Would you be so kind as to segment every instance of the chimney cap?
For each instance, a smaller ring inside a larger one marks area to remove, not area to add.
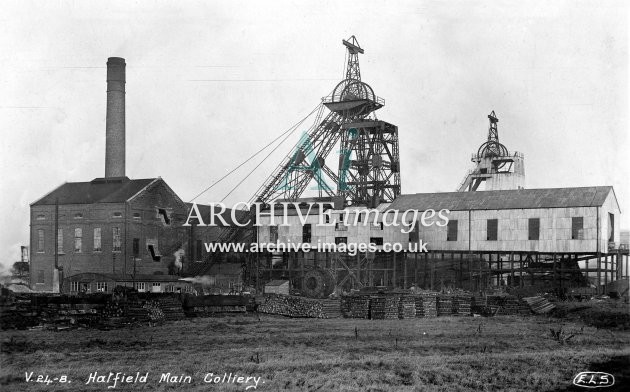
[[[108,63],[119,64],[125,64],[125,59],[120,57],[109,57],[108,59]]]

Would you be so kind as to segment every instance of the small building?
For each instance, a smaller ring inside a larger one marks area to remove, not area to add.
[[[265,284],[264,291],[265,294],[276,294],[289,295],[289,280],[273,280]]]
[[[123,274],[101,273],[79,273],[64,279],[61,289],[61,292],[69,294],[90,293],[112,293],[117,286],[134,288],[139,292],[168,293],[189,293],[193,292],[193,287],[191,282],[183,280],[178,276],[171,275]]]

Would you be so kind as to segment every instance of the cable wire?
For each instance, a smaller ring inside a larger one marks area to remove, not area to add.
[[[318,105],[308,114],[301,120],[297,123],[293,125],[269,143],[260,149],[256,152],[227,173],[222,177],[213,183],[190,200],[189,203],[193,202],[195,200],[209,190],[226,178],[236,171],[241,167],[251,160],[256,156],[280,139],[288,133],[287,137],[283,140],[280,143],[272,152],[276,150],[286,139],[289,135],[293,133],[297,127],[301,125],[306,119],[319,109],[320,105]],[[240,185],[241,181],[237,186]],[[268,155],[265,159],[267,159]],[[260,163],[264,162],[264,160]]]
[[[287,135],[285,137],[276,147],[269,152],[265,158],[260,162],[238,183],[223,197],[220,202],[222,202],[240,186],[254,171],[260,167],[265,160],[275,152],[302,123],[311,115],[322,107],[320,103],[316,108],[299,122],[294,127],[293,131]]]

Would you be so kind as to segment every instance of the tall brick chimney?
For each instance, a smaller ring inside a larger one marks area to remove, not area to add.
[[[109,57],[107,63],[107,97],[106,120],[106,140],[105,177],[125,177],[125,70],[126,64],[124,58],[114,57]]]

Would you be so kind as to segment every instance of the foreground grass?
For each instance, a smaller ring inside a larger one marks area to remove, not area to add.
[[[433,390],[456,391],[515,390],[560,390],[570,387],[572,379],[578,372],[588,370],[595,364],[604,364],[612,359],[626,361],[630,356],[630,332],[602,330],[587,326],[579,321],[567,322],[539,317],[504,317],[486,318],[442,317],[436,319],[380,320],[335,319],[331,320],[294,319],[268,316],[241,315],[227,317],[191,319],[155,327],[144,326],[111,331],[81,330],[68,332],[28,331],[2,331],[2,359],[0,363],[0,391],[107,391],[106,385],[84,385],[90,373],[126,372],[132,374],[150,372],[147,384],[118,385],[117,390],[179,391],[245,390],[245,385],[203,383],[204,375],[230,373],[263,378],[256,390],[361,391],[410,391]],[[25,382],[25,371],[56,377],[65,374],[73,383],[44,385]],[[192,375],[192,384],[158,384],[160,373]],[[563,343],[551,337],[550,329],[561,328],[574,337]],[[625,378],[611,370],[620,383]]]

